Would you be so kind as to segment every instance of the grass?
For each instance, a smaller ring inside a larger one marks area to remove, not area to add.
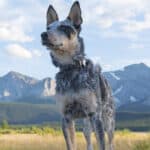
[[[26,134],[15,133],[5,134],[0,134],[0,150],[51,150],[66,150],[65,143],[61,132],[60,131],[58,135],[58,131],[56,132],[57,134],[54,134],[54,130],[53,133],[45,134],[30,134],[32,133]],[[117,131],[115,134],[115,141],[114,139],[115,146],[115,150],[150,150],[150,133],[134,133],[126,130],[124,131]],[[84,137],[83,137],[82,133],[78,132],[76,136],[77,138],[77,150],[84,150],[86,149]],[[97,150],[96,141],[94,136],[93,134],[92,139],[94,146],[94,150]]]

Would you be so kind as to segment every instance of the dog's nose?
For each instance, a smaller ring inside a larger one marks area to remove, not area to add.
[[[43,40],[47,40],[48,38],[48,34],[45,32],[44,31],[41,35],[41,37]]]

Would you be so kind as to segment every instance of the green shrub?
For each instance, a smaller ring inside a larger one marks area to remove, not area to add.
[[[3,120],[1,124],[1,128],[4,129],[8,129],[9,128],[9,124],[8,124],[7,120]]]
[[[136,144],[133,150],[150,150],[150,141],[140,141],[140,142]]]
[[[54,136],[56,135],[56,136],[61,134],[61,131],[60,130],[56,130],[47,126],[43,127],[42,128],[43,134],[50,134]]]
[[[132,132],[128,129],[124,129],[122,130],[118,130],[117,132],[118,134],[123,136],[126,135],[130,134]]]
[[[31,129],[31,133],[38,134],[42,134],[42,130],[36,126],[32,126]]]

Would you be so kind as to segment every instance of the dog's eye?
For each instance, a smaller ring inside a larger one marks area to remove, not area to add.
[[[45,28],[48,30],[51,28],[49,27]]]
[[[76,32],[72,29],[74,28],[69,27],[71,26],[62,25],[58,27],[59,30],[64,32],[67,36],[69,38],[71,38],[71,34],[74,34]]]

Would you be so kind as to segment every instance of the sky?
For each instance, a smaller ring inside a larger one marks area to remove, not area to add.
[[[119,0],[79,0],[81,6],[83,22],[81,35],[84,39],[85,47],[85,51],[88,57],[92,59],[95,63],[99,63],[102,67],[103,71],[117,70],[127,65],[135,63],[140,63],[142,62],[150,66],[150,4],[150,0],[127,0],[123,1]],[[74,1],[72,0],[0,0],[0,77],[11,71],[15,71],[40,79],[47,77],[51,77],[54,78],[55,74],[58,70],[52,65],[49,53],[41,44],[40,34],[46,29],[46,12],[49,4],[52,4],[57,12],[60,20],[65,19],[68,15],[71,6]]]

